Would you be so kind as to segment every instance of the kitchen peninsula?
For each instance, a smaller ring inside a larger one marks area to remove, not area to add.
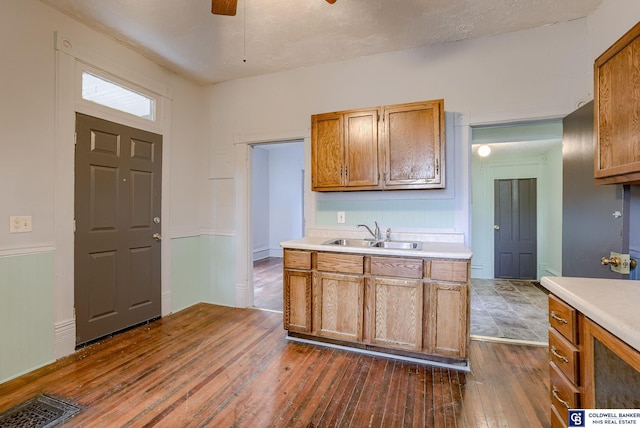
[[[468,370],[469,318],[469,280],[471,252],[465,245],[462,234],[444,234],[422,235],[395,234],[386,240],[368,240],[354,232],[333,233],[325,231],[319,235],[280,243],[284,250],[284,325],[289,339],[347,348],[352,350],[425,363],[437,364],[461,370]]]
[[[640,298],[640,285],[637,281],[587,278],[553,277],[542,277],[541,284],[551,293],[549,299],[549,322],[551,327],[549,337],[551,418],[553,427],[566,427],[568,409],[636,409],[640,407],[640,318],[636,305]]]

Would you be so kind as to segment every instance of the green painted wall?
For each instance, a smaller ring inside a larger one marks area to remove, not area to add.
[[[194,304],[205,300],[206,293],[205,278],[202,259],[201,238],[197,236],[171,239],[171,311],[176,312]]]
[[[204,258],[202,262],[205,270],[205,279],[206,295],[202,300],[206,302],[229,306],[235,306],[235,290],[236,280],[235,276],[236,268],[236,238],[231,236],[221,236],[203,235],[201,237],[202,257]]]
[[[175,312],[200,302],[206,302],[235,307],[235,237],[225,236],[202,235],[197,237],[176,238],[172,240],[171,247],[171,311]]]
[[[54,361],[54,252],[0,257],[0,382]]]
[[[376,220],[382,228],[389,224],[399,228],[450,229],[455,227],[454,221],[455,201],[452,197],[451,199],[413,199],[365,200],[322,200],[317,202],[316,217],[316,224],[322,226],[338,226],[336,211],[345,211],[346,223],[339,226],[354,226],[358,224],[372,225]]]

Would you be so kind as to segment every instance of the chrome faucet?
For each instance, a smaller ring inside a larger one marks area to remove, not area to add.
[[[367,229],[369,233],[373,236],[374,239],[379,240],[381,239],[380,230],[377,221],[374,221],[375,225],[375,232],[370,229],[367,225],[363,224],[358,224],[357,227],[363,227]]]

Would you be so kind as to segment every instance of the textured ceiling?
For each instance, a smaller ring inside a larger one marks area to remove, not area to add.
[[[238,14],[234,17],[212,15],[210,0],[41,0],[47,4],[101,32],[124,43],[174,72],[201,83],[213,83],[386,52],[472,38],[488,36],[582,18],[595,10],[602,0],[339,0],[332,6],[324,0],[238,0]]]

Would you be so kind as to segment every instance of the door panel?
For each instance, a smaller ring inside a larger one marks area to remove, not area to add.
[[[494,278],[510,278],[537,279],[537,242],[536,197],[536,178],[528,179],[512,179],[494,180],[495,223],[496,227],[494,244],[495,252]]]
[[[593,102],[590,102],[563,119],[563,194],[562,275],[574,277],[614,278],[619,279],[629,277],[610,271],[609,267],[600,265],[600,257],[609,256],[611,251],[625,252],[622,238],[623,220],[612,215],[615,211],[623,212],[622,185],[607,185],[595,186],[594,181],[593,145],[594,139],[593,128]]]
[[[160,316],[161,312],[160,254],[161,244],[152,237],[154,233],[160,233],[160,224],[153,221],[154,217],[160,217],[161,201],[161,164],[162,136],[84,115],[76,114],[75,212],[76,227],[75,240],[75,296],[77,344],[81,344]]]
[[[378,184],[378,137],[377,132],[378,114],[377,110],[370,110],[345,115],[345,160],[347,181],[344,185],[351,186],[366,186],[370,185],[374,186]]]

